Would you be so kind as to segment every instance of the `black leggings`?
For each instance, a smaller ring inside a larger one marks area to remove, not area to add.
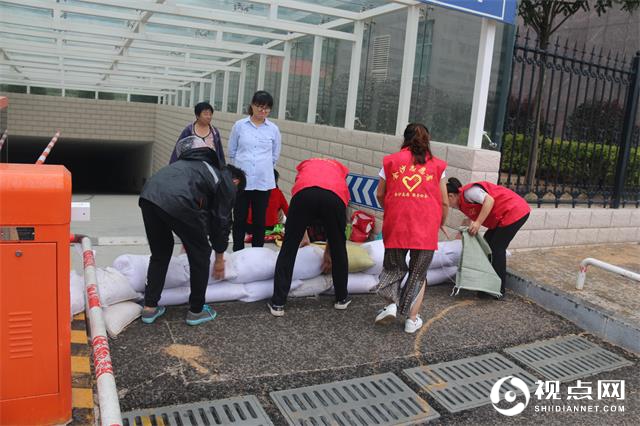
[[[146,233],[151,253],[144,296],[145,306],[156,307],[163,291],[168,268],[174,248],[174,240],[172,231],[176,233],[184,246],[189,261],[191,290],[189,300],[191,312],[200,313],[204,304],[210,266],[210,258],[212,250],[208,240],[206,230],[199,231],[171,216],[156,205],[144,199],[140,199],[139,204],[141,209]]]
[[[244,250],[244,242],[246,231],[249,206],[251,206],[252,212],[252,222],[251,231],[253,235],[252,240],[252,247],[264,247],[266,212],[270,194],[270,190],[265,191],[253,190],[248,191],[244,190],[237,193],[236,201],[233,214],[233,251]]]
[[[274,282],[274,293],[272,299],[273,305],[281,306],[285,304],[290,289],[295,261],[299,246],[307,227],[313,223],[318,222],[324,225],[329,245],[332,264],[332,275],[336,301],[345,300],[348,294],[347,288],[348,270],[345,229],[346,225],[346,207],[343,201],[333,192],[317,187],[304,188],[294,195],[291,201],[286,223],[284,240],[276,262]]]
[[[518,231],[528,219],[530,213],[528,213],[516,222],[503,227],[497,227],[493,229],[489,229],[484,235],[485,240],[487,241],[492,251],[492,266],[501,280],[501,293],[505,294],[506,270],[506,250],[512,240]]]

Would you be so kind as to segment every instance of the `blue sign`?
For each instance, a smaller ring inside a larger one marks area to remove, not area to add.
[[[432,4],[492,19],[505,23],[513,25],[515,24],[517,5],[517,0],[419,0],[424,3]]]
[[[350,194],[350,203],[370,208],[376,210],[382,210],[382,207],[378,203],[376,196],[376,194],[378,183],[378,177],[366,176],[355,174],[348,174],[347,178],[347,182]]]

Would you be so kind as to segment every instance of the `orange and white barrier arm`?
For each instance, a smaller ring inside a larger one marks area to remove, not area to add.
[[[0,138],[0,151],[1,151],[4,144],[7,138],[8,134],[8,129],[4,131],[4,132]]]
[[[97,283],[95,260],[90,239],[85,236],[81,237],[83,258],[85,289],[85,302],[86,316],[89,322],[91,345],[92,347],[100,413],[101,425],[106,426],[122,425],[122,419],[117,390],[110,354],[105,324],[102,311]]]
[[[58,130],[53,137],[38,159],[35,164],[40,165],[38,164],[43,164],[56,143],[60,135],[60,131]]]

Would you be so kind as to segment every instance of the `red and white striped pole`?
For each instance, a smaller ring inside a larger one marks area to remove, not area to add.
[[[0,138],[0,151],[1,151],[4,144],[7,138],[8,134],[8,129],[4,131],[4,132]]]
[[[56,143],[60,135],[60,131],[58,130],[53,137],[38,159],[35,164],[40,165],[38,164],[43,164]]]
[[[94,368],[96,379],[101,421],[101,425],[106,426],[122,425],[122,418],[119,404],[119,400],[111,360],[105,324],[102,311],[97,283],[95,260],[90,239],[86,236],[81,239],[82,245],[85,288],[85,299],[86,315],[89,321],[91,343],[93,352]]]

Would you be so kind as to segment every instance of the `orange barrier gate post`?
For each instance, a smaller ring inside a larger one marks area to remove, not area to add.
[[[65,424],[72,416],[71,398],[70,317],[69,273],[70,265],[69,243],[71,192],[71,175],[62,165],[0,164],[0,295],[0,424],[23,425]]]

